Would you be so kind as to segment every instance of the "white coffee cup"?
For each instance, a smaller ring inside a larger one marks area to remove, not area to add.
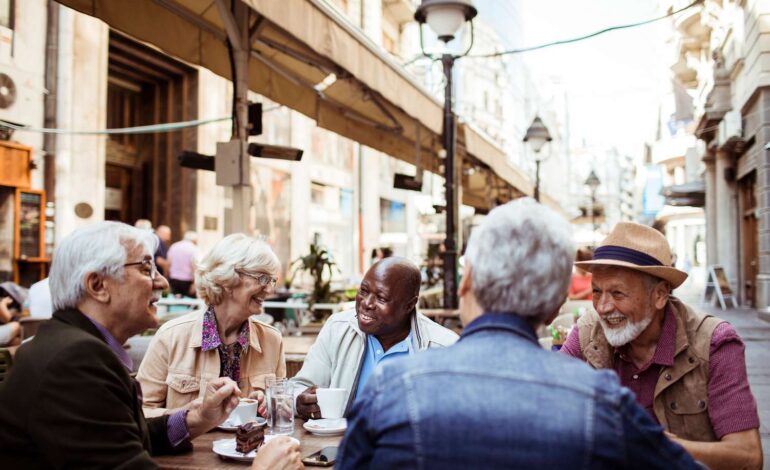
[[[342,388],[320,388],[316,390],[318,403],[320,408],[322,417],[325,418],[340,418],[343,416],[347,391]]]
[[[258,401],[255,399],[241,399],[238,405],[230,414],[227,420],[228,425],[238,426],[254,420],[255,422],[258,409]]]

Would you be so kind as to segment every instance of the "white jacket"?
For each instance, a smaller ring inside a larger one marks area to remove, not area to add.
[[[366,341],[366,334],[359,329],[355,309],[351,309],[332,315],[323,326],[314,344],[310,347],[300,371],[290,381],[294,383],[294,392],[296,397],[314,384],[321,388],[343,388],[347,390],[347,410],[354,395],[353,391],[356,386],[364,358]],[[459,337],[456,333],[438,324],[418,312],[412,319],[411,339],[412,343],[410,351],[421,351],[429,348],[444,347],[454,344]]]

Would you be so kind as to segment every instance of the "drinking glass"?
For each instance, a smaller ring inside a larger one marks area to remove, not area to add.
[[[291,435],[294,431],[294,401],[293,384],[285,378],[268,379],[266,393],[269,434],[278,435]]]

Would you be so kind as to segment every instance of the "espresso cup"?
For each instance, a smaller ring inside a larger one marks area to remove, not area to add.
[[[343,418],[346,394],[346,389],[340,388],[320,388],[316,390],[318,403],[320,408],[322,417],[325,418]]]
[[[254,420],[255,422],[258,409],[258,401],[255,399],[244,398],[239,400],[239,404],[230,414],[227,420],[228,423],[233,426],[238,426]]]

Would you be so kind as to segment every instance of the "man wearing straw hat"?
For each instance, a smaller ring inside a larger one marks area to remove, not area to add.
[[[561,351],[585,361],[595,368],[614,369],[623,385],[631,389],[640,403],[666,430],[671,438],[682,445],[698,460],[713,469],[762,468],[762,453],[756,402],[748,384],[743,342],[730,324],[710,315],[700,314],[671,295],[671,290],[685,282],[687,274],[672,267],[671,253],[666,238],[655,229],[635,223],[622,222],[618,224],[594,252],[592,260],[575,263],[592,273],[593,304],[596,311],[583,316],[571,333]]]

